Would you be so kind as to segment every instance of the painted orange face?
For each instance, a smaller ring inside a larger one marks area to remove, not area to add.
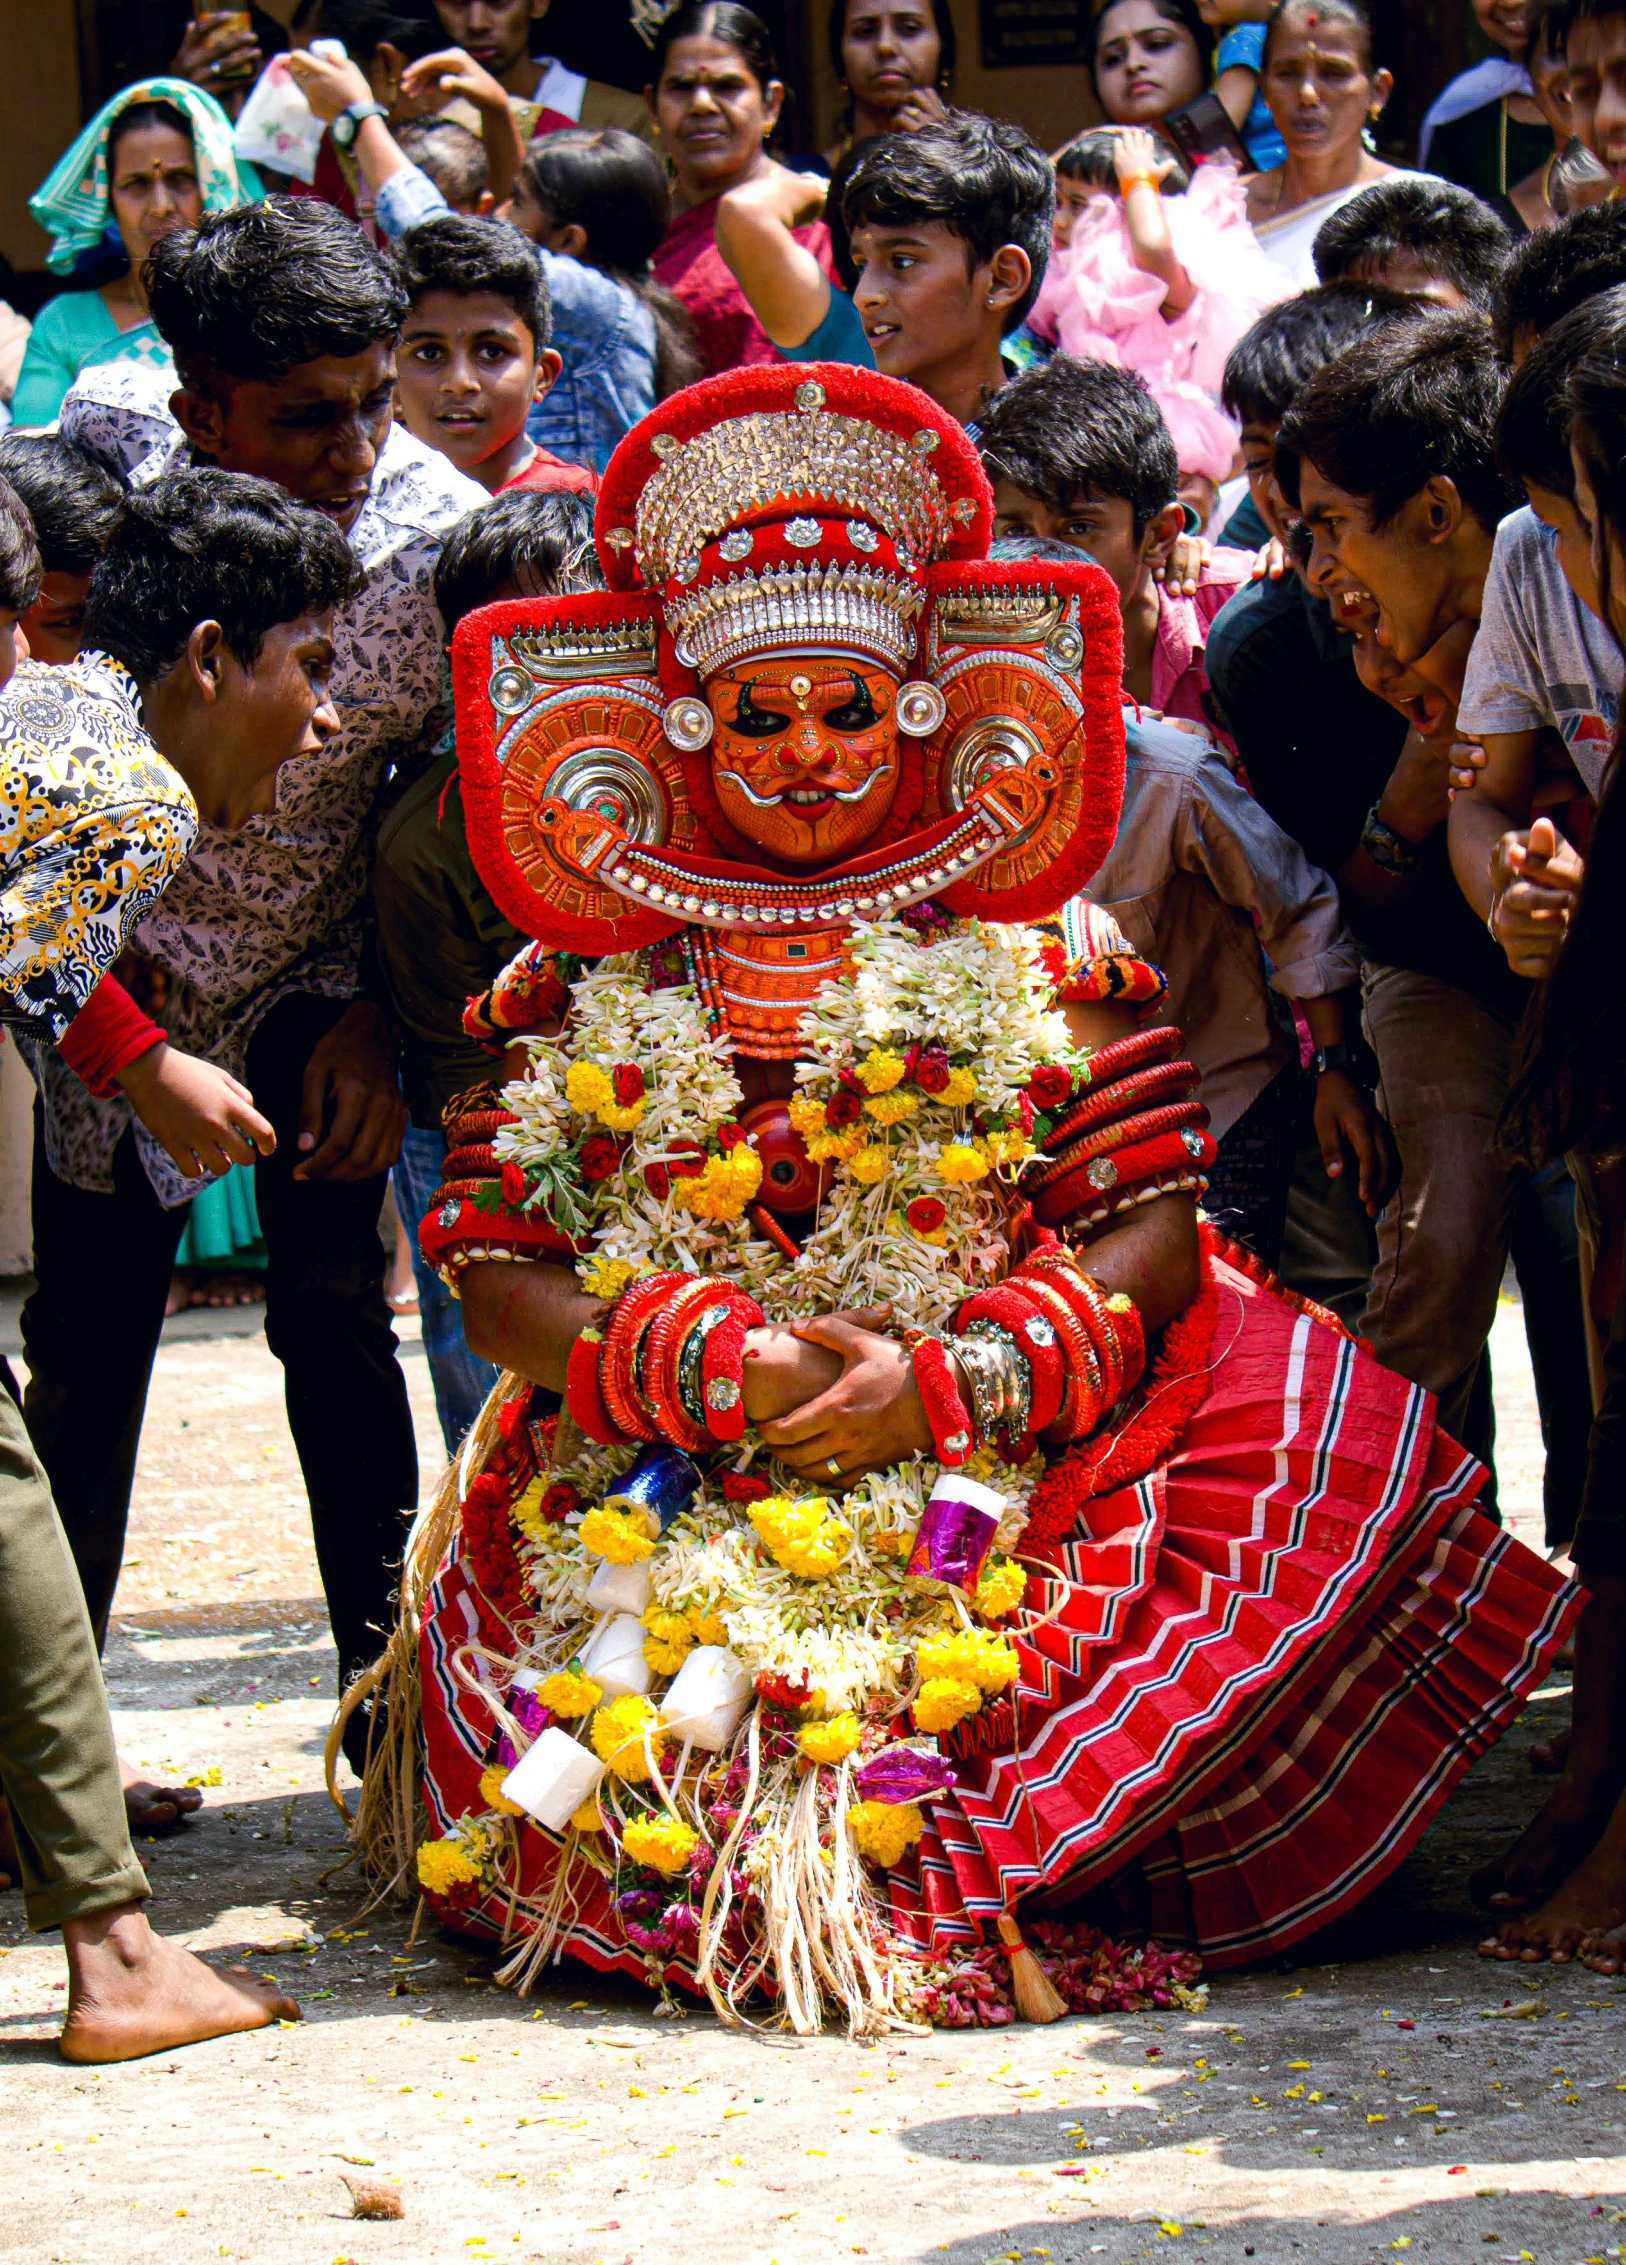
[[[787,866],[818,867],[853,855],[873,836],[892,807],[898,781],[894,679],[878,664],[780,655],[744,660],[710,678],[706,693],[717,722],[711,752],[714,785],[724,814],[739,833]]]

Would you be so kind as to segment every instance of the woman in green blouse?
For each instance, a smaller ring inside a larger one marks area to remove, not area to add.
[[[82,368],[107,360],[138,359],[164,366],[170,357],[149,316],[141,270],[156,241],[177,229],[194,226],[202,212],[236,205],[262,194],[257,175],[234,157],[231,122],[214,98],[181,80],[155,77],[122,89],[89,124],[30,201],[31,212],[54,239],[47,261],[58,273],[71,274],[81,257],[103,243],[111,221],[124,254],[125,266],[98,288],[70,289],[46,303],[36,318],[14,394],[11,414],[18,425],[42,425],[54,420],[63,397]]]

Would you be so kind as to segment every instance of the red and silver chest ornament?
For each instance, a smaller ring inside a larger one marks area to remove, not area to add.
[[[535,938],[587,954],[636,949],[689,925],[758,936],[843,927],[932,898],[952,913],[1018,922],[1048,915],[1084,886],[1111,846],[1122,795],[1121,628],[1113,585],[1091,562],[990,562],[991,493],[966,432],[915,387],[845,365],[815,364],[733,371],[672,396],[624,438],[604,475],[595,531],[608,591],[483,607],[460,624],[452,646],[462,784],[474,859],[500,908]],[[727,822],[711,782],[708,677],[752,654],[860,659],[897,679],[900,783],[889,818],[860,854],[814,874],[779,872]]]

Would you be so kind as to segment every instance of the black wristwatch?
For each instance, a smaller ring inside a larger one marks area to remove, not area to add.
[[[1340,1071],[1354,1078],[1358,1078],[1358,1065],[1355,1049],[1349,1041],[1338,1041],[1331,1045],[1316,1049],[1311,1058],[1311,1067],[1314,1075],[1319,1077],[1329,1071]]]
[[[354,143],[361,123],[367,118],[378,117],[387,120],[389,113],[385,107],[372,100],[347,106],[332,120],[329,131],[335,146],[342,150],[348,150]]]
[[[1423,862],[1423,851],[1420,845],[1414,844],[1380,818],[1378,806],[1375,802],[1365,819],[1360,837],[1360,845],[1379,869],[1392,877],[1403,878],[1414,874]]]

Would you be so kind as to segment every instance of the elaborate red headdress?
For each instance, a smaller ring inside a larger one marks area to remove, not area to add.
[[[1087,882],[1111,845],[1122,795],[1121,624],[1112,582],[1090,562],[990,563],[991,492],[965,430],[915,387],[844,364],[755,367],[702,382],[663,402],[614,451],[599,498],[595,533],[609,591],[484,607],[461,622],[452,644],[459,750],[472,853],[494,899],[512,920],[543,941],[591,955],[653,943],[687,923],[759,933],[877,916],[930,896],[954,913],[1023,921],[1051,912]],[[711,784],[705,678],[745,653],[860,654],[899,678],[900,784],[888,822],[861,855],[813,876],[776,872],[727,823]]]

